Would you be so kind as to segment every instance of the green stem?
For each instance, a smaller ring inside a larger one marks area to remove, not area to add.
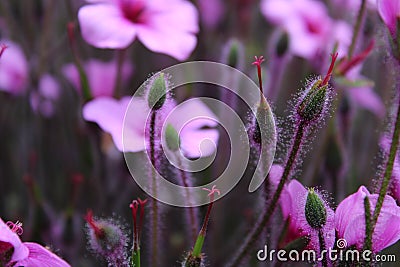
[[[187,215],[189,218],[190,223],[192,240],[196,240],[197,230],[197,222],[194,207],[189,207],[185,210],[187,211]],[[188,178],[185,171],[181,169],[179,169],[180,177],[181,175],[182,185],[184,186],[186,190],[185,189],[186,196],[185,196],[187,203],[192,204],[190,193],[189,189]],[[180,155],[177,155],[177,161],[178,167],[182,168],[182,162],[180,158]]]
[[[366,9],[366,0],[362,0],[360,8],[358,14],[356,22],[354,26],[353,34],[350,47],[349,48],[348,54],[348,58],[351,59],[353,54],[358,37],[361,27],[361,26]]]
[[[255,226],[247,236],[244,241],[238,252],[229,266],[240,266],[240,263],[242,260],[248,253],[252,246],[256,241],[259,237],[264,228],[266,227],[276,207],[278,202],[284,186],[289,177],[292,170],[299,155],[299,152],[303,138],[306,125],[302,122],[300,122],[297,129],[294,140],[283,174],[276,190],[273,196],[270,205],[263,212],[260,216]]]
[[[399,146],[400,128],[400,95],[399,98],[399,102],[397,108],[397,113],[395,123],[395,127],[393,133],[392,140],[390,148],[389,156],[384,175],[380,190],[379,195],[374,211],[372,220],[371,231],[371,236],[375,228],[383,204],[392,175],[394,163],[397,152]]]
[[[140,250],[139,248],[135,250],[132,250],[132,255],[130,265],[132,267],[139,267],[141,266],[140,259]]]
[[[152,109],[151,113],[150,130],[150,157],[152,165],[151,168],[151,184],[153,197],[152,204],[152,218],[151,223],[152,235],[151,254],[152,262],[152,266],[158,266],[158,219],[159,211],[158,202],[155,197],[157,196],[157,185],[155,169],[154,170],[156,161],[155,156],[155,131],[156,111]]]
[[[322,256],[322,252],[326,250],[325,242],[323,234],[323,230],[321,229],[319,230],[318,231],[318,236],[320,248],[320,253]],[[323,267],[327,267],[328,265],[327,259],[327,255],[325,253],[324,256],[322,259],[322,265]]]
[[[367,195],[364,199],[365,218],[365,220],[366,230],[365,228],[366,234],[364,246],[364,250],[367,250],[372,251],[372,243],[371,218],[371,209],[370,202],[368,197]],[[369,267],[369,262],[367,262],[366,263]]]

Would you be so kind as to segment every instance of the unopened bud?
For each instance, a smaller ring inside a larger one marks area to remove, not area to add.
[[[156,110],[160,109],[163,105],[166,99],[166,84],[165,77],[164,73],[160,73],[157,77],[155,77],[151,86],[150,89],[148,97],[148,104],[149,108]]]
[[[166,127],[165,133],[166,143],[168,148],[172,151],[176,151],[179,149],[180,143],[179,134],[171,124],[168,124]]]
[[[320,229],[325,225],[327,218],[327,213],[324,202],[321,199],[315,192],[313,188],[309,189],[309,190],[306,202],[305,209],[305,216],[308,223],[312,228],[316,229]]]
[[[89,211],[85,217],[86,221],[87,221],[89,230],[88,233],[90,247],[94,253],[99,255],[105,258],[110,264],[122,261],[126,258],[127,237],[122,230],[120,226],[116,223],[109,220],[99,219],[94,219],[92,211]]]
[[[322,81],[318,79],[311,84],[311,87],[305,96],[301,101],[300,105],[297,108],[297,113],[300,117],[302,121],[307,122],[313,121],[319,119],[325,107],[327,101],[328,95],[327,89],[327,85],[320,86]]]
[[[239,40],[233,39],[229,41],[228,41],[222,52],[222,62],[234,68],[241,68],[243,64],[244,58],[244,50],[243,45],[238,41]]]

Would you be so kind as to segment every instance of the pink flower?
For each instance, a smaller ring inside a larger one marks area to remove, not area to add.
[[[362,185],[357,192],[349,196],[338,205],[335,215],[335,223],[339,238],[344,238],[347,242],[348,246],[355,245],[358,249],[362,249],[365,241],[365,219],[364,198],[368,196],[371,208],[371,214],[373,213],[378,198],[378,194],[370,194],[368,190]],[[384,200],[380,215],[378,219],[372,239],[372,248],[373,252],[378,252],[395,243],[400,239],[400,226],[399,222],[400,218],[400,209],[393,198],[387,195]]]
[[[310,241],[308,247],[318,252],[320,251],[318,232],[310,226],[306,219],[305,210],[307,198],[309,192],[301,183],[296,180],[292,180],[285,186],[280,199],[280,204],[283,216],[285,220],[289,219],[289,226],[287,235],[285,241],[287,243],[303,236],[310,236]],[[326,213],[326,222],[322,229],[326,248],[332,248],[335,240],[334,219],[334,211],[324,202]],[[321,201],[324,198],[320,196]],[[319,195],[321,194],[315,192]]]
[[[0,266],[6,266],[43,267],[69,267],[70,265],[59,257],[44,247],[36,243],[26,242],[22,243],[16,232],[21,229],[19,224],[12,224],[12,229],[0,219]]]
[[[400,1],[398,0],[377,0],[378,11],[382,19],[388,28],[392,36],[395,37],[397,33],[397,29],[396,31],[398,21],[400,18]]]
[[[10,93],[18,95],[24,93],[27,88],[28,80],[28,64],[24,54],[20,46],[10,41],[1,41],[1,43],[5,43],[7,45],[7,49],[3,53],[0,60],[0,91],[4,91]]]
[[[101,97],[88,102],[83,108],[83,116],[85,120],[95,122],[106,132],[110,133],[118,150],[125,152],[138,152],[146,149],[145,130],[147,118],[146,116],[150,114],[147,102],[142,99],[135,97],[131,99],[130,97],[124,97],[120,100],[105,97]],[[159,128],[163,127],[163,123],[171,123],[179,133],[180,128],[181,147],[187,157],[197,157],[211,155],[214,151],[215,147],[213,145],[204,147],[202,143],[203,139],[209,139],[216,145],[218,138],[218,131],[212,128],[217,125],[216,116],[210,111],[206,105],[199,100],[191,99],[176,107],[176,104],[173,100],[168,99],[160,111],[160,117],[157,123]],[[124,117],[130,102],[131,101],[129,112],[134,112],[134,116],[135,120],[130,120],[126,122],[125,128],[123,128]],[[168,116],[168,114],[175,108],[174,115]],[[123,131],[128,131],[125,138],[123,141]],[[203,155],[199,150],[200,144],[202,149]],[[189,123],[184,125],[185,121]]]
[[[84,69],[88,78],[89,85],[91,93],[94,98],[102,96],[112,96],[115,86],[117,75],[117,67],[115,61],[108,62],[104,62],[97,60],[93,59],[88,61],[84,64]],[[63,67],[62,71],[65,76],[75,87],[81,93],[81,88],[79,72],[74,64],[68,64]],[[122,68],[122,82],[126,82],[132,73],[134,68],[129,63],[125,63]]]
[[[307,0],[263,0],[261,4],[261,10],[265,17],[272,23],[284,29],[289,34],[289,49],[293,54],[307,59],[311,59],[318,53],[325,53],[325,50],[331,51],[336,41],[339,45],[338,52],[343,57],[351,40],[351,31],[349,26],[345,23],[340,21],[336,22],[329,17],[326,6],[321,1]]]
[[[58,82],[54,77],[49,74],[44,74],[40,79],[38,89],[37,91],[31,93],[30,98],[30,103],[32,108],[36,113],[40,114],[45,117],[53,117],[55,110],[55,105],[60,96],[60,86]]]
[[[197,11],[194,6],[189,1],[181,0],[90,0],[91,5],[86,5],[80,8],[78,15],[83,37],[88,43],[96,47],[101,48],[123,49],[127,47],[137,38],[149,49],[154,52],[163,53],[171,56],[179,60],[183,60],[187,58],[195,48],[197,40],[195,35],[198,31],[198,16]]]

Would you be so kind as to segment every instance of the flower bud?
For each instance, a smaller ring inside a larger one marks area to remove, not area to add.
[[[222,62],[234,68],[241,68],[243,64],[244,58],[244,50],[243,46],[238,40],[234,39],[233,39],[229,41],[228,41],[223,50],[222,55]]]
[[[327,212],[324,203],[319,196],[315,193],[314,189],[309,189],[309,190],[306,202],[305,209],[305,216],[308,223],[312,228],[316,229],[320,229],[325,225],[327,218]]]
[[[265,99],[263,98],[261,101],[261,103],[257,108],[255,121],[253,126],[253,130],[252,137],[255,143],[260,144],[262,143],[262,140],[261,131],[267,131],[270,129],[271,125],[271,117],[269,107],[267,104]]]
[[[166,143],[168,148],[172,151],[177,151],[179,148],[180,144],[180,140],[178,132],[175,129],[171,124],[168,124],[166,127],[165,133]]]
[[[165,77],[164,73],[160,73],[157,77],[155,77],[151,86],[150,89],[148,97],[148,104],[149,108],[156,110],[160,109],[163,105],[166,99],[166,84]]]
[[[88,225],[88,229],[89,245],[93,252],[105,258],[111,265],[119,263],[124,262],[127,257],[126,256],[127,236],[123,232],[121,228],[118,224],[114,222],[109,220],[99,219],[94,219],[92,211],[88,211],[87,215],[85,217]]]
[[[297,113],[300,117],[303,122],[309,122],[314,121],[320,118],[326,104],[328,96],[327,85],[322,85],[321,87],[322,80],[318,79],[311,84],[311,87],[305,96],[301,101],[297,108]]]

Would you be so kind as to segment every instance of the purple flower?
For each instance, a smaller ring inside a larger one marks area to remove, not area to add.
[[[365,219],[364,198],[368,196],[371,208],[371,214],[373,213],[378,198],[378,194],[370,194],[368,190],[362,185],[357,192],[349,196],[338,205],[335,215],[335,223],[339,238],[344,238],[347,242],[348,246],[356,245],[357,249],[362,249],[365,241],[365,227],[366,229]],[[385,197],[381,212],[376,224],[372,239],[372,248],[373,252],[378,252],[395,243],[400,239],[400,226],[399,222],[400,218],[400,209],[393,198],[387,195]]]
[[[28,64],[24,54],[20,46],[10,41],[0,41],[7,45],[7,49],[3,53],[1,57],[0,64],[0,91],[4,91],[9,93],[18,95],[24,93],[27,87],[28,79]]]
[[[198,3],[199,11],[201,19],[204,25],[208,28],[214,28],[217,26],[220,21],[222,17],[224,12],[224,8],[223,4],[221,0],[212,0],[214,1],[206,0],[199,0]]]
[[[305,212],[307,197],[309,192],[301,183],[296,180],[291,180],[285,187],[281,195],[280,204],[283,216],[285,220],[289,220],[289,224],[288,233],[284,242],[289,242],[303,236],[310,236],[310,241],[308,247],[316,251],[320,251],[320,248],[318,235],[318,231],[312,228],[307,221]],[[325,244],[325,248],[329,248],[333,247],[335,238],[334,221],[334,211],[324,202],[326,213],[326,223],[322,228]],[[316,193],[322,201],[323,198],[316,191]]]
[[[93,59],[88,61],[84,64],[84,68],[87,75],[91,93],[94,98],[102,96],[112,96],[115,86],[117,75],[117,67],[115,61],[108,62],[104,62],[97,60]],[[75,87],[80,93],[81,91],[80,77],[76,66],[73,64],[68,64],[63,67],[62,71],[65,76]],[[132,73],[134,68],[129,63],[125,63],[122,67],[122,82],[126,82]]]
[[[145,131],[147,116],[150,112],[147,103],[144,99],[127,97],[118,100],[111,98],[101,97],[88,102],[83,108],[83,116],[85,120],[95,122],[105,131],[110,133],[118,150],[125,152],[138,152],[146,149]],[[213,145],[204,147],[202,141],[209,138],[216,145],[218,138],[218,131],[210,128],[217,126],[216,117],[201,100],[191,99],[178,106],[173,100],[168,99],[158,113],[160,117],[157,122],[159,128],[171,123],[178,132],[180,129],[181,147],[187,157],[197,157],[210,155],[214,152],[215,146]],[[124,117],[131,100],[129,112],[135,112],[135,120],[128,121],[123,129]],[[168,116],[168,114],[176,107],[174,115]],[[122,141],[123,131],[128,133]],[[202,149],[203,154],[199,151],[200,144]]]
[[[263,0],[261,6],[262,12],[267,19],[274,24],[284,29],[289,34],[289,49],[295,55],[308,59],[312,59],[318,53],[325,53],[326,48],[331,50],[336,42],[339,44],[338,51],[339,55],[344,55],[351,40],[351,31],[349,26],[344,22],[340,21],[336,22],[329,17],[326,6],[322,2],[311,0]]]
[[[395,38],[395,37],[397,33],[397,29],[396,31],[398,21],[400,18],[400,1],[398,0],[377,0],[378,11],[382,19],[388,28],[393,38]]]
[[[21,233],[22,230],[20,222],[15,224],[9,222],[5,224],[0,217],[0,266],[6,266],[43,267],[69,267],[70,265],[59,257],[46,248],[36,243],[28,242],[22,243],[17,233]],[[11,230],[9,226],[13,228]]]
[[[80,8],[78,15],[83,37],[88,43],[96,47],[101,48],[123,49],[129,46],[137,37],[146,47],[152,51],[169,55],[179,60],[183,60],[187,58],[195,48],[197,42],[195,34],[198,32],[198,14],[196,9],[190,2],[182,0],[111,0],[90,0],[91,5],[86,5]]]
[[[40,79],[38,89],[37,91],[31,93],[30,98],[30,103],[33,110],[37,113],[43,116],[48,118],[53,116],[55,111],[55,105],[60,96],[60,86],[58,82],[54,77],[49,74],[44,74]]]

